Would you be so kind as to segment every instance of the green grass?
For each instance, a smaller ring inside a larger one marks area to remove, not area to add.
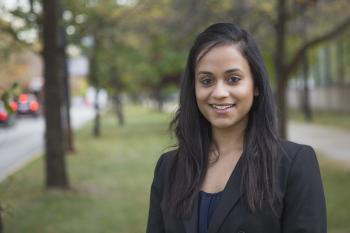
[[[326,199],[327,209],[328,225],[329,233],[350,233],[350,223],[349,219],[350,215],[350,167],[349,163],[345,164],[340,164],[325,158],[324,156],[320,156],[319,160],[322,176]]]
[[[164,149],[172,145],[167,129],[170,115],[140,108],[127,108],[126,116],[127,124],[124,128],[117,126],[115,117],[110,114],[103,117],[102,137],[98,139],[91,138],[91,124],[79,131],[76,136],[77,153],[68,157],[67,163],[72,190],[67,192],[55,191],[46,191],[43,186],[43,160],[39,159],[33,162],[4,182],[0,184],[0,199],[5,208],[4,220],[6,233],[138,233],[145,232],[145,228],[148,208],[149,189],[153,173],[155,162]],[[350,167],[337,164],[321,157],[320,162],[325,189],[327,202],[329,223],[329,233],[350,233],[350,224],[348,220],[350,213]]]
[[[102,137],[98,139],[91,138],[91,126],[86,127],[76,135],[76,145],[78,152],[68,158],[67,162],[72,190],[67,192],[53,191],[46,191],[43,187],[43,160],[37,160],[0,185],[1,195],[6,211],[4,218],[6,233],[72,233],[76,232],[93,233],[115,232],[120,233],[133,233],[144,232],[146,223],[150,185],[156,160],[165,149],[171,145],[167,129],[170,116],[166,114],[161,114],[151,110],[136,108],[128,108],[126,114],[127,125],[123,127],[117,126],[116,120],[113,115],[107,115],[102,120]]]
[[[330,126],[335,127],[349,129],[350,131],[350,113],[346,113],[344,112],[340,113],[334,112],[318,111],[314,111],[313,114],[313,118],[312,123]],[[291,109],[288,111],[288,115],[291,120],[306,122],[304,116],[300,110],[295,109]]]

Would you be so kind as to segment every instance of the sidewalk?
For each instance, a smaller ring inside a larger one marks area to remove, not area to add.
[[[350,163],[350,131],[342,129],[319,125],[296,122],[293,121],[288,124],[288,139],[295,142],[303,144],[311,145],[315,150],[328,157],[332,159],[336,160],[340,162]]]

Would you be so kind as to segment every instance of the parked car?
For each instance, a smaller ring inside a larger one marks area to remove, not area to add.
[[[38,116],[40,113],[40,106],[39,102],[37,98],[34,94],[24,93],[18,96],[17,105],[17,114],[30,114],[36,116]]]
[[[10,102],[10,107],[12,108],[12,112],[7,110],[3,101],[0,101],[0,123],[1,125],[10,126],[14,124],[15,122],[15,118],[16,118],[14,113],[16,112],[17,105],[14,101]]]

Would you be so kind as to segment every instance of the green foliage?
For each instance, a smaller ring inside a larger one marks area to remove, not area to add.
[[[131,1],[127,4],[113,0],[79,0],[73,1],[63,0],[62,5],[64,12],[62,22],[67,29],[69,43],[79,48],[83,54],[89,58],[90,64],[89,84],[108,89],[109,93],[120,93],[125,92],[133,94],[142,93],[151,93],[157,90],[176,85],[184,68],[186,57],[195,35],[210,24],[216,22],[234,22],[249,30],[256,39],[264,57],[265,62],[273,84],[276,82],[275,71],[275,61],[273,57],[277,52],[275,39],[277,14],[276,9],[277,1],[265,0],[234,1],[226,0],[209,0],[205,1],[187,0],[160,0]],[[287,65],[294,57],[296,53],[306,42],[327,32],[348,16],[347,12],[348,0],[330,1],[287,1],[286,53],[284,60]],[[20,7],[8,13],[25,22],[23,26],[15,28],[14,33],[18,38],[26,31],[33,29],[40,33],[40,0],[33,0],[33,10]],[[310,66],[314,66],[317,62],[317,48],[309,52]],[[291,75],[298,73],[298,67],[293,67]],[[344,71],[350,70],[348,65]]]

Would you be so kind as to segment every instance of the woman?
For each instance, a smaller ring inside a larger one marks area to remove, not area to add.
[[[147,233],[245,233],[326,233],[326,212],[324,194],[317,160],[313,149],[309,146],[297,144],[279,139],[277,135],[274,102],[263,60],[253,39],[246,31],[230,23],[219,23],[210,26],[196,38],[188,57],[186,70],[182,81],[179,108],[172,123],[178,140],[178,149],[163,154],[156,165],[155,174],[151,189],[150,206]]]

